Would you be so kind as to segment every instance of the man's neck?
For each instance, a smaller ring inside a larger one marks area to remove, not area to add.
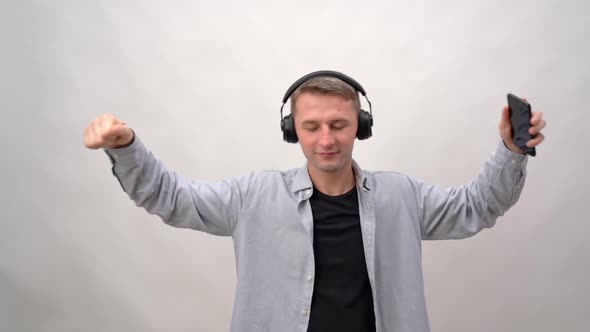
[[[341,171],[331,172],[324,172],[308,166],[308,172],[315,188],[326,195],[335,196],[343,194],[351,190],[355,185],[355,176],[352,167],[352,163],[347,167],[343,168]]]

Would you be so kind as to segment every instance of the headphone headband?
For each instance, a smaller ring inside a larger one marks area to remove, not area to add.
[[[331,77],[339,79],[347,83],[353,87],[357,91],[366,97],[366,93],[363,87],[357,81],[350,77],[342,73],[334,71],[328,70],[320,70],[308,74],[302,77],[292,84],[286,92],[282,101],[284,105],[295,90],[299,87],[304,83],[309,80],[316,77]]]

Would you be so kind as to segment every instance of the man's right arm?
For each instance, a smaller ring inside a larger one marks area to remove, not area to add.
[[[123,188],[136,205],[145,208],[149,213],[159,215],[164,222],[176,227],[190,228],[217,235],[231,235],[236,226],[246,202],[252,176],[237,177],[216,183],[198,182],[190,182],[177,173],[166,169],[162,163],[145,147],[141,141],[125,123],[110,115],[103,115],[93,121],[85,131],[84,136],[85,145],[92,149],[104,148],[113,163],[113,174],[117,177]]]

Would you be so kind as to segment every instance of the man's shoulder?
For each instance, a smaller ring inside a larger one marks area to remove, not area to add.
[[[395,171],[375,170],[362,170],[366,178],[367,186],[370,188],[375,188],[376,191],[387,191],[395,189],[408,189],[415,182],[414,178],[406,174],[399,172]]]
[[[368,170],[361,167],[356,160],[353,160],[353,168],[358,175],[367,179],[367,181],[381,181],[402,180],[406,180],[410,177],[402,173],[396,171],[380,170]]]
[[[291,168],[293,169],[281,170],[262,170],[254,171],[242,176],[250,179],[251,183],[259,187],[275,186],[279,184],[283,184],[288,185],[292,184],[298,173],[301,170],[297,168]]]
[[[407,175],[396,171],[376,170],[363,170],[363,171],[367,177],[382,178],[405,178],[410,177]]]
[[[291,168],[293,169],[281,170],[260,170],[252,172],[252,176],[260,178],[291,178],[295,176],[298,171],[300,171],[300,169],[296,168]]]

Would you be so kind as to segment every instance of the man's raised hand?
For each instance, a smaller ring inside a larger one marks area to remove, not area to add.
[[[499,127],[500,135],[507,148],[516,153],[523,154],[525,153],[512,143],[512,126],[510,120],[510,110],[508,106],[504,106]],[[546,122],[543,118],[543,112],[532,112],[530,123],[531,123],[531,127],[528,132],[534,137],[525,144],[531,148],[539,145],[545,138],[544,134],[540,131],[546,126]]]
[[[83,138],[85,146],[90,149],[113,148],[124,146],[131,142],[134,137],[133,131],[128,127],[126,123],[110,114],[103,114],[92,121],[84,131]]]

